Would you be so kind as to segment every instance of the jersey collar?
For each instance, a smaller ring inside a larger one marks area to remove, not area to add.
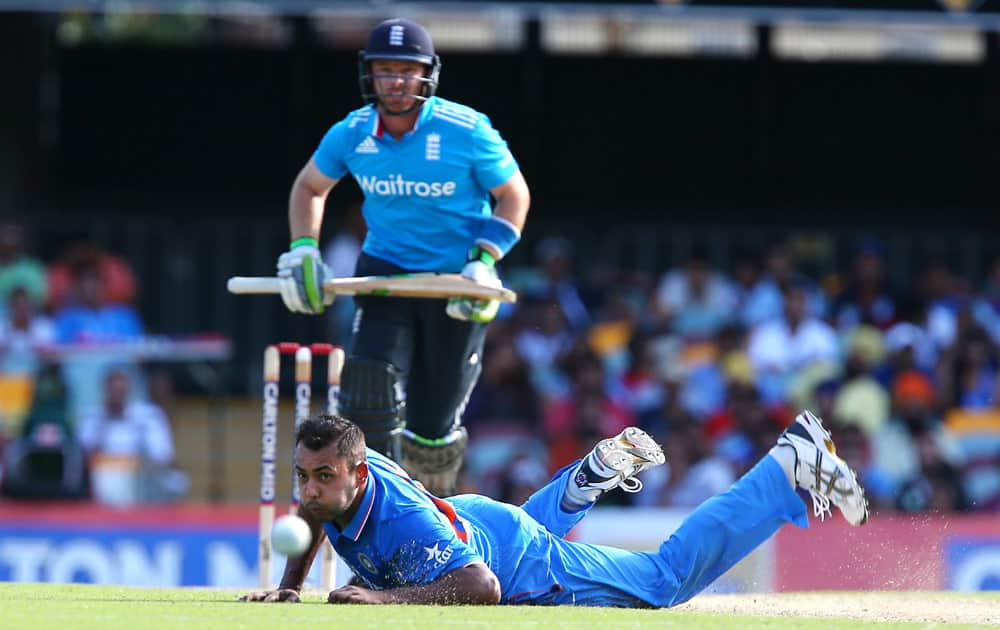
[[[359,539],[370,516],[373,508],[375,495],[375,488],[374,471],[369,466],[369,474],[363,498],[355,515],[342,531],[341,536],[349,538],[355,542]]]
[[[420,114],[417,118],[413,129],[407,135],[412,134],[419,130],[424,123],[430,118],[437,100],[437,96],[432,96],[425,101],[420,110]],[[373,104],[373,109],[375,110],[375,114],[370,135],[380,139],[382,138],[384,132],[381,115]]]

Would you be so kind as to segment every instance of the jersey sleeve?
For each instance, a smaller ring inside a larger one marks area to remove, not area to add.
[[[455,570],[473,563],[486,563],[481,555],[460,539],[452,527],[443,521],[431,510],[421,510],[409,513],[393,523],[393,530],[406,533],[406,540],[399,545],[395,554],[389,561],[393,568],[391,572],[398,586],[427,584]]]
[[[482,115],[473,131],[472,153],[473,169],[475,177],[481,186],[487,189],[491,189],[508,181],[519,167],[507,145],[496,129],[492,125],[488,117]]]
[[[332,179],[341,179],[348,171],[344,158],[351,150],[350,141],[351,130],[345,120],[336,124],[327,131],[313,155],[313,160],[320,172]]]

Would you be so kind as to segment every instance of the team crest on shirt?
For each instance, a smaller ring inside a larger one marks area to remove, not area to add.
[[[435,133],[431,133],[426,136],[425,151],[425,159],[429,161],[436,161],[440,159],[441,142],[441,138],[440,134]]]
[[[369,557],[363,553],[358,552],[357,557],[358,561],[364,568],[364,569],[373,574],[377,574],[377,570],[375,565]]]
[[[357,145],[355,149],[355,153],[368,154],[377,154],[379,151],[377,146],[374,140],[371,136],[367,136],[364,140]]]

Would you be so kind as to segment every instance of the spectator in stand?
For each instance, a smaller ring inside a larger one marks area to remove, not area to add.
[[[74,434],[68,412],[65,386],[55,365],[47,363],[39,372],[31,408],[19,438],[13,441],[2,453],[0,474],[3,494],[11,497],[50,500],[86,498],[88,491],[88,482],[83,451]]]
[[[620,376],[617,389],[621,394],[620,399],[636,418],[639,426],[649,432],[655,424],[666,401],[667,389],[659,376],[654,338],[641,334],[633,334],[628,346],[629,363],[627,368]]]
[[[72,417],[77,417],[98,404],[104,376],[109,366],[122,361],[120,354],[112,348],[103,351],[102,346],[137,341],[143,336],[144,330],[140,318],[131,306],[106,302],[100,273],[97,268],[89,264],[83,264],[75,269],[72,291],[74,300],[60,308],[55,315],[56,340],[58,344],[84,346],[87,351],[68,354],[62,364],[64,377],[68,386]],[[142,383],[142,375],[137,365],[130,365],[131,377],[138,383]]]
[[[969,301],[960,282],[944,259],[937,257],[931,257],[924,263],[924,267],[916,283],[919,288],[918,298],[923,305],[926,319],[926,330],[937,348],[946,348],[954,343],[957,335],[959,315],[967,308]]]
[[[899,505],[905,488],[926,475],[940,477],[946,468],[961,470],[963,456],[958,442],[941,421],[936,411],[937,393],[931,380],[922,373],[911,371],[899,375],[893,384],[892,395],[893,412],[890,421],[872,439],[874,457],[872,478],[868,487],[873,495],[887,505]]]
[[[9,294],[7,317],[0,321],[0,374],[5,376],[18,375],[34,376],[41,367],[41,352],[55,342],[55,331],[52,321],[43,313],[39,312],[38,305],[28,290],[23,287],[16,287]]]
[[[535,258],[541,275],[528,283],[525,292],[529,298],[540,300],[554,300],[559,306],[571,330],[577,331],[585,329],[591,322],[591,315],[580,293],[579,282],[574,269],[574,249],[570,240],[562,237],[549,237],[540,241],[535,249]]]
[[[550,475],[543,463],[536,458],[526,455],[518,455],[503,468],[503,474],[499,483],[498,500],[515,505],[521,505],[537,490],[546,484],[549,480]]]
[[[42,365],[44,351],[52,346],[55,337],[53,324],[46,316],[37,312],[30,293],[24,287],[16,287],[10,292],[8,308],[5,316],[0,316],[0,444],[19,435],[23,423],[31,408],[35,379]]]
[[[959,407],[968,410],[983,410],[998,407],[998,364],[997,349],[986,331],[974,324],[962,331],[954,345],[943,354],[938,365],[938,377],[943,395],[943,404],[945,408]]]
[[[549,404],[544,413],[544,424],[550,447],[550,468],[553,472],[583,456],[592,445],[603,436],[616,434],[635,422],[628,409],[612,400],[607,394],[604,367],[599,357],[583,345],[565,357],[563,363],[570,378],[571,386],[569,394]]]
[[[713,496],[728,489],[736,479],[733,463],[713,451],[708,441],[704,439],[701,426],[694,422],[690,421],[675,425],[667,436],[662,440],[666,461],[664,466],[649,470],[644,478],[645,492],[637,495],[636,505],[658,504],[667,506],[693,508]],[[663,473],[649,474],[662,469]]]
[[[694,246],[683,268],[670,270],[663,275],[657,288],[655,302],[656,316],[660,321],[668,322],[671,329],[684,338],[704,340],[709,339],[733,319],[737,298],[736,292],[726,277],[712,268],[708,249],[702,246]]]
[[[738,380],[733,380],[728,383],[724,405],[706,419],[703,426],[704,438],[717,452],[725,455],[736,467],[736,474],[740,475],[756,462],[792,420],[787,410],[780,406],[769,407],[764,404],[754,384]]]
[[[995,344],[1000,345],[1000,254],[992,260],[988,275],[980,291],[974,300],[971,308],[975,319],[989,334]]]
[[[850,273],[843,288],[835,298],[833,306],[833,318],[839,331],[846,332],[861,324],[868,324],[885,331],[895,322],[897,298],[887,284],[885,265],[885,248],[881,240],[874,237],[864,237],[857,242]]]
[[[733,282],[732,286],[735,298],[735,323],[744,327],[749,328],[779,315],[781,301],[780,296],[772,303],[757,297],[762,295],[762,284],[765,280],[760,255],[755,249],[740,247],[734,251],[731,274]]]
[[[748,326],[756,326],[782,317],[784,310],[784,294],[790,286],[795,285],[804,292],[806,301],[806,311],[812,317],[825,318],[827,309],[826,298],[821,288],[813,281],[798,270],[792,244],[786,241],[772,244],[766,252],[764,276],[752,288],[743,303],[743,315]]]
[[[176,477],[173,473],[174,443],[169,419],[160,407],[150,402],[136,400],[131,395],[132,382],[128,370],[113,367],[105,373],[103,405],[83,415],[77,427],[77,436],[87,455],[92,478],[96,481],[100,476],[102,466],[106,461],[129,462],[130,470],[135,473],[128,486],[130,495],[123,498],[123,502],[168,496],[184,489],[176,487]],[[95,487],[95,496],[100,494]]]
[[[888,391],[874,378],[873,373],[884,359],[885,354],[883,334],[876,328],[869,325],[860,325],[847,335],[847,348],[843,379],[834,403],[834,411],[830,424],[834,426],[847,424],[858,426],[868,437],[880,431],[888,420],[890,411],[890,401]]]
[[[74,298],[72,302],[61,307],[55,314],[56,338],[59,343],[107,343],[120,342],[138,339],[143,335],[143,326],[137,313],[131,307],[121,303],[109,302],[106,298],[107,292],[102,282],[102,276],[98,268],[88,263],[84,263],[74,269],[72,291]]]
[[[787,399],[790,379],[798,371],[818,362],[839,361],[840,355],[836,333],[827,323],[809,313],[808,306],[809,285],[791,281],[785,287],[783,317],[758,325],[752,329],[748,344],[748,355],[758,377],[757,383],[766,404],[781,402]]]
[[[17,288],[25,290],[32,302],[40,304],[45,301],[48,290],[48,283],[44,266],[41,262],[24,251],[24,229],[18,224],[4,221],[0,226],[0,319],[4,319],[10,294]]]
[[[85,268],[95,269],[100,281],[100,300],[103,305],[128,305],[133,303],[137,294],[137,283],[132,268],[123,258],[102,250],[94,243],[81,234],[71,239],[62,256],[50,266],[48,271],[49,293],[47,307],[50,312],[56,312],[65,306],[75,303],[80,298],[75,293],[78,286],[76,277],[79,270]]]
[[[564,313],[558,301],[553,299],[539,301],[527,300],[519,308],[525,322],[531,322],[517,333],[514,342],[518,354],[527,363],[532,383],[536,390],[543,399],[548,400],[565,395],[569,385],[564,375],[558,368],[557,363],[562,356],[571,349],[574,343],[574,337]]]
[[[939,355],[939,349],[925,327],[926,319],[926,310],[923,301],[914,295],[910,299],[902,300],[897,311],[899,316],[897,322],[885,332],[885,342],[887,355],[886,360],[876,371],[876,377],[883,386],[889,388],[896,375],[909,370],[918,370],[934,378]]]

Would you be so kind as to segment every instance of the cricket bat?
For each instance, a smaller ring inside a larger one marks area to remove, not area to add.
[[[335,295],[363,295],[387,297],[440,298],[464,297],[476,299],[497,300],[508,303],[515,303],[518,297],[514,291],[501,287],[491,287],[479,284],[458,274],[438,273],[415,273],[398,275],[339,278],[324,281],[324,290]],[[231,277],[227,284],[228,292],[235,294],[280,294],[278,277]]]

